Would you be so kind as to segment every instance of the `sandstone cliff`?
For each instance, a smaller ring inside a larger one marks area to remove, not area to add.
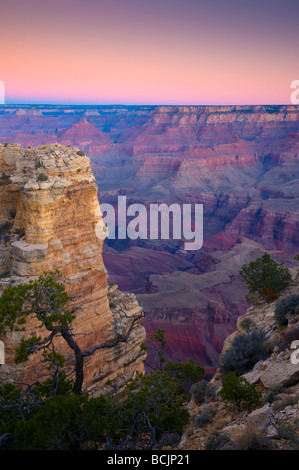
[[[8,284],[28,281],[37,277],[46,271],[59,270],[67,280],[67,289],[72,299],[72,307],[82,307],[73,324],[74,330],[80,333],[78,341],[82,349],[111,338],[114,320],[120,310],[130,316],[142,311],[133,294],[124,294],[118,291],[116,286],[108,286],[106,270],[102,258],[102,248],[107,229],[103,223],[97,194],[98,190],[91,168],[89,159],[78,149],[55,144],[24,150],[19,144],[0,144],[0,293]],[[86,361],[84,389],[93,388],[97,394],[109,388],[118,389],[137,371],[143,371],[143,355],[140,351],[140,344],[145,338],[145,329],[139,324],[132,333],[128,342],[106,350],[98,351]],[[40,355],[32,355],[27,363],[16,366],[13,362],[14,351],[23,334],[32,334],[38,329],[34,320],[29,320],[25,333],[8,333],[0,338],[5,343],[5,364],[1,368],[0,381],[10,380],[30,382],[36,372],[41,373]],[[62,340],[57,339],[57,347],[66,358],[68,375],[72,376],[73,366],[72,355]]]

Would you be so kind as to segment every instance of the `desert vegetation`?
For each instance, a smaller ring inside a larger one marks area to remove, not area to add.
[[[0,445],[9,449],[28,450],[116,449],[131,449],[138,450],[159,448],[159,442],[166,442],[170,435],[180,436],[189,419],[189,414],[185,405],[190,397],[188,391],[189,385],[203,378],[204,370],[201,365],[190,361],[184,364],[172,362],[165,364],[163,358],[163,348],[167,340],[162,330],[155,332],[154,336],[162,347],[157,353],[158,360],[157,369],[145,374],[137,373],[120,393],[108,394],[93,398],[92,391],[84,391],[82,387],[84,376],[84,359],[100,348],[110,348],[121,342],[128,341],[135,324],[140,318],[125,319],[115,327],[113,340],[91,346],[88,351],[81,351],[72,324],[77,312],[68,308],[69,300],[61,274],[57,271],[53,273],[46,273],[37,280],[24,284],[7,287],[0,298],[0,331],[7,329],[19,331],[24,329],[28,317],[34,315],[40,323],[44,336],[33,336],[22,340],[15,354],[15,362],[19,363],[28,359],[31,354],[41,351],[47,372],[29,384],[5,383],[0,388]],[[64,358],[55,348],[55,339],[57,335],[62,336],[74,355],[75,371],[75,380],[68,379],[64,371]]]

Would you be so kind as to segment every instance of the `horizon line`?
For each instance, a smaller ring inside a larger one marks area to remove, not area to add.
[[[265,106],[273,107],[290,106],[299,106],[299,104],[287,103],[273,104],[275,103],[254,103],[256,104],[248,103],[240,104],[236,103],[226,104],[222,103],[216,104],[202,104],[186,103],[176,104],[158,103],[154,104],[146,103],[99,103],[95,104],[87,103],[48,103],[46,102],[34,103],[29,102],[23,103],[15,102],[17,103],[4,103],[0,104],[0,107],[13,106],[62,106],[69,107],[67,106],[77,107],[84,106],[97,107],[101,106],[102,107],[108,106],[127,107],[129,106],[134,107],[139,107],[143,106],[152,107],[163,107],[161,106],[170,107],[192,106],[197,107],[226,107],[224,106],[231,107],[238,106],[242,107]]]

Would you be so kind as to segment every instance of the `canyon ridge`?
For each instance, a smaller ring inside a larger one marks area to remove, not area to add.
[[[202,363],[211,375],[217,366],[224,339],[235,330],[237,318],[244,314],[249,305],[244,299],[247,292],[239,273],[241,266],[268,251],[272,257],[292,268],[294,255],[298,252],[299,204],[298,186],[299,174],[299,106],[93,106],[7,105],[0,107],[0,142],[24,146],[24,152],[35,152],[37,147],[57,144],[72,148],[80,148],[89,158],[98,189],[97,193],[100,203],[110,203],[116,207],[118,196],[125,195],[128,204],[141,203],[147,207],[150,203],[204,204],[204,240],[202,248],[196,251],[184,251],[184,240],[118,240],[106,239],[103,245],[103,258],[110,282],[115,283],[120,290],[136,296],[145,313],[144,326],[149,336],[156,328],[164,328],[168,339],[167,353],[168,359],[181,360],[193,359]],[[78,198],[76,206],[80,214],[94,206],[96,197],[94,192],[92,202]],[[17,204],[16,192],[2,197],[11,205]],[[23,248],[14,248],[19,257]],[[11,208],[6,208],[6,218]]]

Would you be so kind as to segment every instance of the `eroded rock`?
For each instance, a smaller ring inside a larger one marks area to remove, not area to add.
[[[72,307],[81,307],[73,324],[73,330],[81,334],[76,338],[82,350],[111,338],[113,328],[119,307],[127,317],[142,310],[134,295],[128,299],[115,289],[115,294],[118,298],[115,309],[109,307],[107,274],[102,257],[102,247],[106,235],[104,229],[97,193],[98,189],[93,176],[88,157],[78,149],[55,144],[24,150],[19,145],[0,144],[0,171],[2,175],[0,189],[0,216],[2,231],[5,230],[5,240],[0,247],[0,293],[8,284],[23,282],[36,278],[46,271],[53,271],[57,269],[68,279],[66,286],[71,298]],[[104,392],[108,386],[118,390],[137,371],[143,372],[144,353],[140,351],[140,345],[145,339],[145,330],[139,323],[132,333],[128,342],[109,349],[99,350],[86,360],[84,389],[93,389],[95,394]],[[34,380],[35,372],[42,373],[41,354],[33,354],[27,363],[16,366],[14,362],[14,352],[22,337],[40,333],[36,319],[29,319],[25,332],[7,333],[1,337],[5,345],[5,364],[1,368],[0,382],[7,380],[29,382]],[[56,338],[55,347],[66,357],[66,370],[69,377],[73,376],[73,355],[62,338]],[[12,179],[19,183],[11,185]]]

